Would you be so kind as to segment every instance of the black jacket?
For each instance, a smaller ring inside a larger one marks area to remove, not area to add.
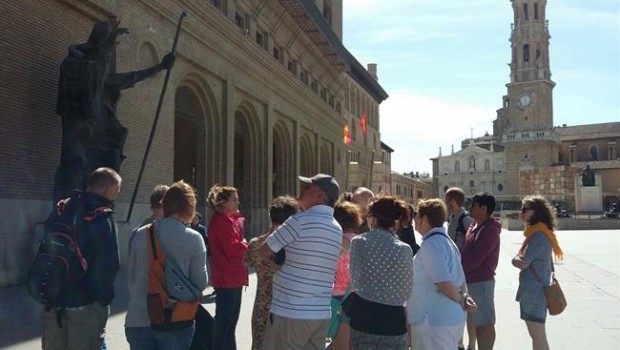
[[[110,210],[98,213],[96,209],[113,208],[113,202],[99,195],[87,192],[81,193],[77,192],[67,201],[58,204],[65,207],[50,215],[46,222],[46,228],[50,229],[52,225],[60,220],[72,220],[76,214],[83,219],[78,221],[76,232],[76,239],[88,264],[88,269],[85,275],[73,286],[67,288],[62,304],[67,307],[76,307],[90,304],[96,301],[105,306],[109,305],[114,297],[114,281],[120,265],[116,221],[114,213]]]

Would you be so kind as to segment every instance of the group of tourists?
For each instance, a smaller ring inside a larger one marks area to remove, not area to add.
[[[214,185],[208,193],[208,203],[212,213],[207,229],[198,225],[196,217],[196,196],[192,187],[183,181],[155,188],[150,198],[152,215],[131,233],[127,269],[129,303],[125,321],[125,334],[131,349],[189,349],[195,332],[194,322],[163,332],[153,329],[148,297],[152,275],[149,263],[152,255],[149,235],[155,233],[167,259],[173,259],[181,273],[198,289],[204,291],[210,280],[215,292],[215,321],[213,327],[212,349],[237,349],[235,332],[240,312],[243,287],[248,285],[248,265],[257,272],[257,288],[252,318],[252,349],[324,349],[326,345],[333,350],[398,349],[430,350],[445,349],[492,349],[495,341],[494,277],[499,258],[500,226],[494,217],[495,199],[489,192],[473,195],[468,211],[464,208],[465,196],[460,188],[448,188],[443,199],[421,199],[416,207],[388,194],[375,195],[367,188],[358,188],[354,193],[342,192],[336,180],[330,175],[318,174],[312,177],[299,177],[301,190],[298,198],[283,196],[275,198],[269,209],[270,227],[247,243],[243,217],[239,211],[239,193],[234,187]],[[114,280],[119,264],[114,212],[85,223],[88,233],[82,239],[89,268],[87,274],[67,293],[62,308],[45,308],[43,349],[101,349],[104,344],[105,327],[114,295]],[[524,242],[511,263],[521,271],[517,299],[535,350],[549,349],[545,329],[547,310],[542,288],[549,285],[553,266],[552,252],[558,261],[563,255],[554,233],[555,219],[552,206],[542,197],[532,196],[522,200],[521,218],[525,225]],[[95,208],[103,203],[109,207],[120,190],[121,178],[113,169],[101,168],[92,173],[85,196],[73,201],[68,210],[84,205]],[[421,235],[422,241],[418,244],[414,230]],[[466,324],[468,344],[463,342]]]

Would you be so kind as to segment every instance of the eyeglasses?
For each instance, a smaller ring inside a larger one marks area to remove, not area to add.
[[[528,207],[522,207],[521,209],[521,213],[524,213],[529,210],[534,210],[534,208]]]

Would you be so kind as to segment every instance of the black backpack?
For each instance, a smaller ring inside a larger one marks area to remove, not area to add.
[[[111,208],[105,207],[97,208],[94,212],[87,215],[79,208],[73,213],[68,213],[64,209],[68,200],[62,200],[59,206],[58,214],[52,218],[51,222],[46,225],[46,229],[28,272],[27,285],[30,295],[37,301],[43,304],[48,308],[61,307],[63,302],[62,298],[66,287],[74,284],[85,275],[88,268],[88,264],[76,239],[84,222],[91,221],[101,214],[113,212]]]
[[[457,226],[455,232],[455,236],[454,240],[456,244],[459,249],[460,250],[464,244],[465,240],[465,235],[467,231],[468,228],[464,226],[464,218],[470,214],[466,211],[458,218]]]

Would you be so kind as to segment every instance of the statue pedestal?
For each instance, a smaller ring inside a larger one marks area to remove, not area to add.
[[[600,174],[595,174],[595,186],[582,186],[581,179],[577,177],[575,187],[576,191],[575,196],[576,203],[575,204],[575,208],[577,213],[582,212],[603,212],[602,197],[602,192],[601,179]]]

